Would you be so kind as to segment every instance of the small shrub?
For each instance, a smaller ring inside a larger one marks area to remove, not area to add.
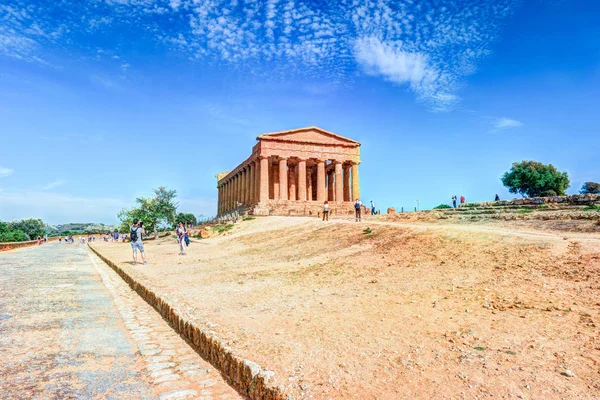
[[[248,221],[255,220],[255,217],[245,217],[244,216],[243,221]]]
[[[441,204],[433,208],[436,209],[448,209],[453,208],[449,205],[447,204]]]
[[[515,352],[511,350],[508,350],[504,353],[512,355],[516,355],[516,352]]]
[[[589,211],[600,211],[600,206],[596,205],[592,205],[590,206],[586,206],[584,209],[584,210]]]
[[[532,209],[519,209],[517,212],[517,213],[522,214],[531,213],[535,211]]]
[[[476,350],[481,351],[485,351],[486,349],[486,347],[484,346],[477,346],[473,348]]]
[[[218,225],[213,227],[212,229],[216,232],[220,234],[226,232],[230,230],[234,227],[234,224],[228,224],[224,225]]]
[[[372,232],[371,228],[369,227],[368,227],[364,229],[363,232],[365,234],[371,234]]]
[[[548,205],[544,204],[540,205],[539,204],[538,209],[548,209],[549,207]]]

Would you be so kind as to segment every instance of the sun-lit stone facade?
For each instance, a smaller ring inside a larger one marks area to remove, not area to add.
[[[253,148],[251,156],[230,172],[218,174],[218,214],[221,215],[234,209],[241,205],[249,208],[254,215],[317,215],[322,209],[323,204],[327,199],[332,214],[348,214],[353,213],[352,201],[360,197],[360,186],[358,168],[360,161],[360,143],[314,126],[299,129],[263,134],[257,137],[258,142]]]

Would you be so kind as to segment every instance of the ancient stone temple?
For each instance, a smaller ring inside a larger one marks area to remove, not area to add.
[[[249,208],[253,215],[317,215],[321,212],[324,201],[328,200],[332,214],[350,214],[354,212],[352,204],[353,200],[360,197],[360,190],[358,166],[360,162],[360,143],[317,127],[313,127],[263,134],[257,137],[258,143],[253,147],[251,155],[232,171],[218,174],[218,214],[221,215],[241,206]]]

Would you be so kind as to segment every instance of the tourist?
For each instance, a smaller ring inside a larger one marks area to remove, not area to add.
[[[133,265],[137,265],[137,250],[139,250],[141,255],[142,260],[144,265],[148,264],[147,263],[145,256],[144,248],[142,239],[142,235],[146,233],[143,227],[143,222],[134,219],[133,224],[130,230],[131,242],[132,249],[133,253],[133,258],[134,262]]]
[[[357,198],[354,203],[355,210],[355,214],[356,222],[360,222],[361,220],[361,214],[362,202]]]
[[[41,236],[38,236],[37,239],[37,244],[40,245],[41,245]]]
[[[457,197],[458,196],[454,195],[452,197],[453,208],[456,208],[457,206]]]
[[[500,201],[500,198],[498,194],[496,194],[495,197],[495,201]]]
[[[375,205],[373,201],[371,199],[370,203],[371,209],[371,214],[374,215],[376,214]]]
[[[465,199],[464,195],[461,195],[460,200],[460,204],[462,207],[465,203]]]
[[[62,243],[62,236],[59,236],[59,244]]]
[[[323,216],[322,220],[324,221],[328,221],[329,213],[329,206],[328,201],[324,201],[323,210]]]
[[[182,222],[179,222],[176,231],[177,236],[180,248],[180,252],[179,255],[186,255],[185,250],[185,236],[187,233],[187,229],[184,227]]]

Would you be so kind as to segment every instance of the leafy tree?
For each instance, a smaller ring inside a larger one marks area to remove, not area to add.
[[[511,170],[505,173],[501,179],[504,186],[508,188],[510,193],[520,193],[522,196],[537,197],[564,195],[566,190],[570,185],[570,181],[567,172],[560,172],[551,164],[544,164],[534,161],[521,161],[523,162],[513,163]]]
[[[43,237],[46,233],[45,229],[45,225],[41,219],[30,218],[28,219],[12,222],[8,224],[10,230],[15,231],[20,231],[24,233],[31,238],[35,239],[39,236]]]
[[[181,212],[176,215],[175,221],[176,223],[181,222],[185,224],[190,224],[195,225],[197,224],[197,220],[194,214],[192,213],[181,213]]]
[[[175,202],[176,194],[176,190],[167,190],[166,187],[160,187],[154,190],[155,197],[151,198],[146,198],[142,197],[135,199],[138,206],[130,210],[124,209],[119,212],[118,217],[121,222],[120,228],[127,232],[134,219],[138,219],[139,221],[143,221],[146,228],[153,231],[156,238],[158,234],[157,229],[159,224],[173,224],[175,221],[176,212],[178,204]]]
[[[580,191],[581,194],[600,194],[600,183],[592,182],[585,182],[582,187]]]

